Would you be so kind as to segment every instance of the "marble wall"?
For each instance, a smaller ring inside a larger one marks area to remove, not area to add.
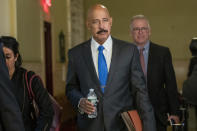
[[[71,12],[71,47],[72,47],[84,41],[85,35],[84,36],[85,31],[84,16],[85,12],[84,11],[84,5],[83,7],[84,3],[83,0],[71,0],[70,6]]]

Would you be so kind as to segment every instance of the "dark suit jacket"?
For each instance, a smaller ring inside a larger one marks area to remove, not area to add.
[[[76,109],[79,101],[81,97],[86,97],[88,93],[90,88],[94,88],[99,101],[97,108],[98,110],[98,115],[96,119],[89,119],[86,114],[82,114],[78,113],[78,129],[81,131],[127,131],[126,127],[120,115],[121,111],[125,109],[133,109],[133,101],[132,92],[135,87],[137,91],[137,103],[139,108],[139,112],[143,122],[144,131],[155,131],[155,124],[153,110],[149,100],[147,89],[145,85],[145,81],[139,61],[139,54],[137,49],[135,45],[128,43],[112,38],[113,42],[112,51],[112,57],[107,83],[104,94],[101,92],[99,80],[96,73],[92,57],[91,46],[90,40],[83,43],[70,50],[68,54],[69,56],[69,60],[67,77],[66,94],[68,98]]]
[[[197,86],[196,88],[197,82],[197,63],[195,66],[194,64],[191,75],[187,78],[188,79],[184,81],[182,90],[183,92],[183,96],[186,100],[187,103],[197,106],[197,93],[196,95],[197,91]]]
[[[15,98],[10,89],[10,88],[14,88],[9,78],[8,71],[7,66],[6,68],[5,60],[3,56],[3,53],[1,43],[0,44],[0,131],[24,131],[24,127],[23,125],[21,113]]]
[[[190,62],[188,70],[188,76],[187,74],[188,78],[192,73],[195,65],[197,65],[197,56],[193,56],[190,60]]]
[[[167,47],[160,46],[155,44],[151,42],[150,44],[148,61],[147,78],[147,85],[149,94],[156,116],[156,122],[160,122],[164,124],[165,126],[167,123],[167,112],[173,115],[177,115],[177,113],[179,106],[178,94],[176,82],[174,69],[173,69],[171,53]]]

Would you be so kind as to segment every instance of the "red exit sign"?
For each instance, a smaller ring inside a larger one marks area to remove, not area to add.
[[[44,12],[49,13],[49,7],[51,7],[52,3],[51,5],[51,0],[41,0],[41,4],[43,8]]]

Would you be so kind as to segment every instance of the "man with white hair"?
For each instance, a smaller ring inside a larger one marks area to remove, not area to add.
[[[179,108],[179,104],[177,86],[176,81],[175,74],[172,63],[172,59],[170,51],[167,47],[162,46],[155,44],[149,40],[150,38],[151,32],[151,28],[148,20],[145,16],[141,15],[137,15],[132,18],[131,22],[130,27],[131,34],[134,42],[137,46],[139,51],[140,57],[140,61],[144,74],[146,78],[146,82],[149,94],[150,99],[154,109],[156,121],[157,129],[157,131],[166,131],[167,123],[167,121],[172,119],[176,123],[180,122],[179,121],[178,112]],[[171,114],[169,116],[169,118],[167,114]]]

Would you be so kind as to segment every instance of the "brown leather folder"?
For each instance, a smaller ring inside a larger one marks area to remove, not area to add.
[[[141,121],[138,113],[137,110],[129,110],[131,111],[126,111],[122,113],[121,114],[122,118],[124,121],[128,129],[128,131],[142,131],[142,123]]]

